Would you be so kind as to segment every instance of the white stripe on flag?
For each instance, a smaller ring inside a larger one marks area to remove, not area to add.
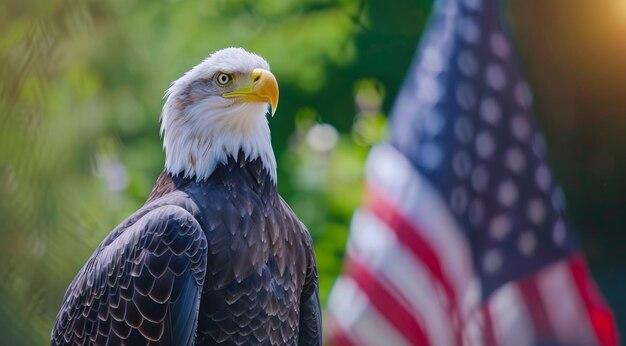
[[[463,307],[464,311],[473,311],[464,317],[462,328],[463,345],[470,346],[482,346],[487,344],[485,337],[486,327],[482,309],[480,304],[475,304],[471,306],[470,305]],[[469,289],[468,296],[473,295],[473,300],[478,301],[480,300],[480,284],[476,277]]]
[[[493,325],[494,334],[498,345],[517,346],[534,346],[535,337],[533,324],[530,316],[525,306],[524,300],[515,283],[510,283],[496,290],[487,303]]]
[[[546,311],[554,332],[560,341],[568,345],[596,345],[595,336],[591,330],[588,321],[587,313],[582,301],[576,285],[571,275],[568,260],[563,260],[541,271],[538,277],[537,285],[545,306]]]
[[[464,295],[468,292],[476,290],[467,290],[472,283],[473,273],[471,250],[461,228],[436,190],[415,170],[410,162],[392,146],[387,144],[375,146],[371,151],[366,164],[367,177],[369,184],[381,190],[407,219],[422,231],[421,236],[425,238],[438,255],[447,276],[452,282],[462,307],[466,309],[462,312],[464,316],[469,315],[471,308],[479,305],[478,296],[474,294]]]
[[[441,288],[412,253],[399,243],[393,232],[384,223],[371,213],[366,211],[357,211],[353,218],[351,228],[351,236],[348,250],[351,256],[358,258],[375,272],[379,277],[384,285],[393,287],[387,291],[395,295],[401,295],[398,300],[409,302],[408,310],[412,312],[427,334],[432,345],[455,345],[454,334],[450,329],[452,323],[445,309],[450,304]]]
[[[333,319],[351,340],[352,339],[356,345],[369,345],[376,346],[383,345],[398,346],[409,345],[406,339],[393,328],[387,321],[370,303],[367,297],[351,279],[343,277],[337,280],[331,292],[328,307],[329,313],[333,315]]]

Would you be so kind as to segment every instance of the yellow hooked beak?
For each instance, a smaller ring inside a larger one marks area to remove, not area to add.
[[[245,102],[266,102],[271,104],[271,115],[273,116],[276,111],[279,97],[279,92],[277,80],[270,71],[263,69],[254,69],[250,76],[250,84],[233,91],[222,94],[223,97],[228,98],[236,98],[236,103]]]

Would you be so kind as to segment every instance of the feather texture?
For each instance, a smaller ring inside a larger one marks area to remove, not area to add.
[[[68,289],[52,333],[51,345],[97,344],[164,345],[321,345],[321,314],[319,303],[317,272],[311,238],[308,231],[278,194],[274,183],[260,159],[250,160],[242,153],[236,158],[230,157],[226,163],[218,165],[209,179],[199,181],[183,175],[172,176],[164,172],[159,178],[146,204],[108,236],[81,270]]]
[[[181,344],[189,344],[194,340],[193,327],[186,330],[187,325],[197,325],[197,312],[206,269],[207,240],[199,224],[188,211],[177,205],[156,205],[138,212],[132,220],[114,231],[95,252],[78,274],[69,287],[54,327],[51,344],[56,345],[118,344],[125,341],[134,345],[164,345],[179,344],[172,339],[177,337]],[[172,320],[187,320],[183,325],[173,325]]]

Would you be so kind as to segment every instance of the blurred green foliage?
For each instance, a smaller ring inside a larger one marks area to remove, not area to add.
[[[315,242],[323,300],[341,269],[350,216],[361,200],[363,166],[369,147],[386,136],[386,112],[400,86],[432,4],[430,0],[399,0],[392,3],[381,0],[294,0],[138,1],[10,0],[0,5],[0,256],[0,332],[3,344],[20,345],[46,344],[54,318],[67,285],[106,233],[143,203],[164,163],[158,131],[158,119],[166,86],[213,51],[228,46],[242,46],[267,58],[281,86],[281,101],[276,117],[271,120],[274,147],[279,165],[279,190],[311,231]],[[514,30],[538,100],[540,120],[545,126],[558,176],[563,180],[575,221],[580,227],[584,246],[609,292],[622,286],[626,253],[621,246],[626,186],[624,149],[625,120],[571,124],[556,116],[564,113],[582,119],[600,105],[605,116],[626,108],[622,98],[582,97],[579,107],[569,105],[568,94],[560,89],[573,80],[556,81],[569,71],[555,72],[549,61],[566,48],[575,53],[576,44],[551,50],[543,61],[531,53],[539,50],[531,10],[545,6],[534,0],[521,5],[508,0]],[[625,304],[617,293],[609,298],[622,314]],[[567,1],[555,1],[554,8],[570,6]],[[567,16],[552,28],[568,24]]]

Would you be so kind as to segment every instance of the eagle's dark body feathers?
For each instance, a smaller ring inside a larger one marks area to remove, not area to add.
[[[279,195],[273,182],[259,159],[249,161],[241,153],[237,159],[230,158],[227,164],[219,165],[210,177],[204,181],[162,173],[146,204],[113,231],[96,250],[68,288],[52,333],[52,345],[96,344],[223,345],[321,345],[321,314],[319,300],[317,272],[311,238],[307,230]]]

